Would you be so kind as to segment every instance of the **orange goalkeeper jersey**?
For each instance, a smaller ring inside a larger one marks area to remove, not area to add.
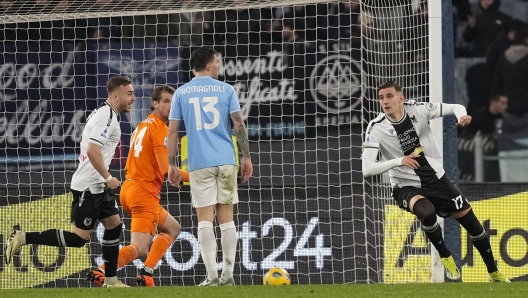
[[[131,179],[138,183],[145,189],[154,195],[159,198],[162,184],[164,180],[164,176],[168,170],[168,154],[166,146],[166,142],[168,127],[158,116],[152,113],[143,121],[139,124],[132,134],[130,144],[130,150],[125,168],[126,174],[126,179]]]

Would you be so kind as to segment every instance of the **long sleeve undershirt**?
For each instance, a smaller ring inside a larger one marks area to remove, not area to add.
[[[379,149],[375,148],[364,148],[362,156],[362,171],[364,176],[367,177],[381,174],[393,168],[398,166],[402,166],[403,157],[393,159],[385,161],[379,162],[377,161]],[[443,112],[442,116],[449,115],[455,115],[459,121],[462,116],[468,115],[467,114],[465,107],[461,105],[457,104],[442,104]]]

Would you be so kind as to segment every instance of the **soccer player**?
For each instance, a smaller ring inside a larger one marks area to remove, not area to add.
[[[378,88],[379,101],[383,112],[370,122],[367,128],[362,157],[362,170],[365,177],[381,174],[388,171],[393,191],[393,197],[402,209],[415,214],[422,224],[423,231],[439,253],[448,278],[454,280],[460,279],[461,275],[450,252],[445,245],[441,229],[437,221],[437,215],[443,217],[453,216],[467,231],[487,267],[489,280],[493,282],[510,282],[497,268],[489,240],[483,227],[478,220],[466,198],[450,181],[445,174],[442,158],[436,144],[428,121],[446,115],[455,115],[458,120],[457,126],[467,126],[472,120],[462,105],[454,104],[405,102],[402,87],[393,81],[388,81]],[[382,161],[377,161],[378,153],[381,153]]]
[[[182,178],[181,173],[176,164],[177,133],[181,120],[185,122],[188,139],[189,148],[194,148],[189,153],[188,159],[192,204],[196,211],[198,219],[198,238],[201,255],[207,271],[207,277],[199,286],[234,285],[233,273],[237,243],[237,233],[233,218],[233,206],[238,203],[237,182],[237,170],[234,145],[231,139],[231,132],[229,118],[232,120],[237,140],[243,154],[241,165],[242,182],[246,182],[251,177],[253,169],[250,157],[247,129],[242,119],[238,97],[233,87],[217,80],[219,73],[220,65],[217,52],[213,48],[203,47],[194,51],[191,56],[191,62],[196,74],[192,81],[178,88],[174,94],[170,116],[168,136],[169,168],[168,181],[177,188]],[[223,268],[221,278],[218,277],[216,258],[217,246],[213,223],[215,216],[215,210],[221,233],[221,243],[223,258]]]
[[[137,126],[131,137],[130,148],[125,169],[127,175],[120,192],[120,202],[123,208],[132,219],[131,228],[131,243],[119,250],[118,268],[121,268],[135,259],[147,256],[144,266],[136,280],[139,286],[155,286],[153,275],[154,267],[180,233],[180,225],[159,203],[162,184],[168,171],[168,154],[166,146],[168,116],[169,116],[174,88],[167,85],[162,85],[155,88],[152,93],[152,99],[151,114]],[[87,278],[100,286],[104,283],[106,266],[102,266],[88,273]],[[184,182],[189,180],[187,172],[181,170]],[[152,240],[158,229],[161,232],[152,243]],[[149,245],[153,244],[149,253]]]
[[[71,212],[72,232],[59,229],[52,229],[40,232],[26,232],[18,230],[13,230],[7,243],[5,252],[6,264],[10,263],[13,256],[23,245],[36,244],[60,247],[83,247],[88,241],[98,219],[105,228],[102,244],[102,253],[106,269],[106,277],[103,287],[129,287],[116,278],[120,238],[122,229],[122,225],[112,189],[119,187],[120,181],[109,173],[108,169],[115,153],[116,148],[121,138],[121,131],[117,115],[122,112],[129,112],[135,99],[133,86],[130,78],[117,76],[109,79],[106,84],[108,95],[106,102],[92,112],[86,121],[80,145],[81,149],[78,167],[71,180],[71,190],[73,197]]]

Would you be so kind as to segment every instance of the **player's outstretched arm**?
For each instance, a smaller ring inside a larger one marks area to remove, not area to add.
[[[362,171],[364,176],[368,177],[381,174],[395,167],[404,165],[408,166],[407,164],[403,164],[403,162],[406,157],[398,158],[386,161],[380,162],[377,161],[379,149],[375,148],[364,148],[362,156]],[[416,163],[418,162],[413,159]]]
[[[177,136],[179,127],[179,120],[170,120],[169,123],[167,139],[168,159],[169,168],[168,171],[168,179],[169,183],[175,187],[180,188],[180,183],[182,179],[181,175],[176,163],[176,149],[178,144],[178,140]]]
[[[247,129],[245,124],[242,118],[241,112],[238,111],[231,114],[231,119],[234,125],[235,134],[240,148],[243,154],[243,159],[241,165],[242,183],[247,182],[252,175],[253,169],[249,149],[249,143]]]
[[[462,105],[458,104],[442,104],[443,109],[444,111],[444,115],[454,115],[456,116],[458,121],[456,125],[461,127],[466,126],[471,123],[472,117],[468,115],[467,114],[466,108]]]

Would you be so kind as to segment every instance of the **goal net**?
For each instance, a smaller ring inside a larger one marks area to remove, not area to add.
[[[428,20],[426,2],[414,0],[314,1],[246,0],[218,1],[214,0],[68,1],[37,0],[33,1],[2,1],[0,20],[0,143],[5,152],[0,158],[0,244],[5,244],[13,226],[34,232],[52,228],[70,229],[70,204],[69,183],[76,166],[82,129],[87,115],[106,99],[105,82],[113,75],[126,75],[132,78],[137,99],[131,112],[121,115],[122,138],[111,167],[112,173],[122,179],[131,133],[137,124],[150,113],[150,95],[155,85],[166,84],[177,87],[192,78],[189,61],[191,51],[200,46],[212,46],[220,53],[223,72],[220,79],[233,85],[237,92],[248,128],[255,173],[248,185],[241,185],[235,220],[239,237],[235,276],[237,284],[261,284],[264,272],[275,266],[289,270],[293,284],[427,282],[431,280],[430,250],[416,221],[392,204],[386,176],[364,180],[361,173],[362,134],[368,122],[378,111],[376,87],[385,80],[395,78],[405,87],[407,98],[428,101]],[[82,248],[53,248],[35,245],[24,247],[9,266],[0,262],[0,288],[33,287],[92,287],[84,278],[89,269],[102,263],[100,245],[103,229],[100,224],[92,234],[90,243]],[[181,224],[183,231],[158,264],[154,279],[157,285],[196,285],[206,276],[205,268],[200,257],[196,233],[197,221],[191,206],[188,186],[180,191],[168,185],[163,190],[162,204]],[[136,260],[118,272],[118,277],[132,286],[144,260]],[[130,218],[124,213],[123,245],[130,243]]]

